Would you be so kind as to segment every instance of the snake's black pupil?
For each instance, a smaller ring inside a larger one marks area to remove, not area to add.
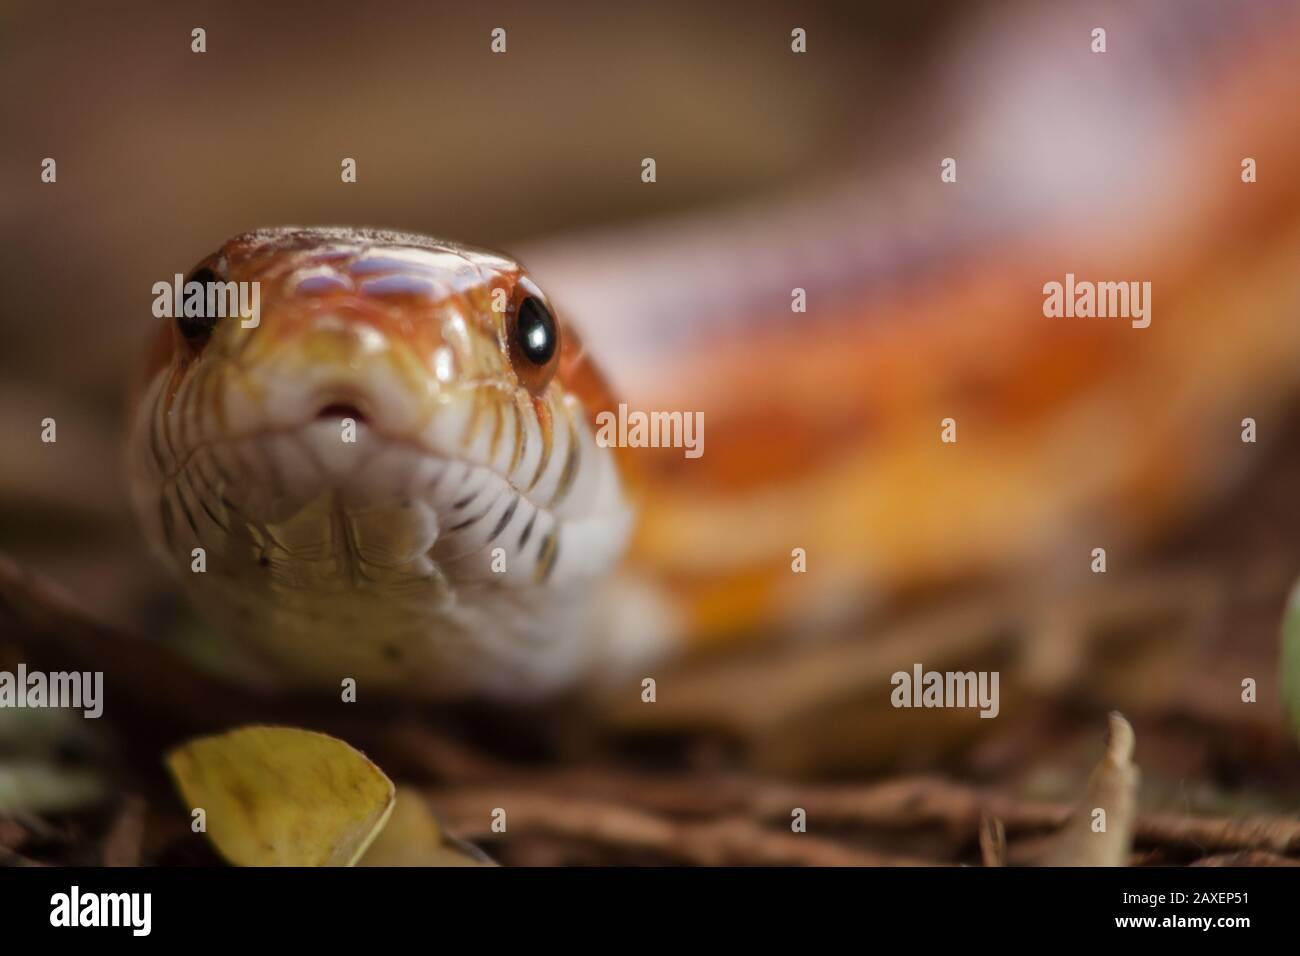
[[[536,298],[531,296],[524,299],[519,308],[517,327],[518,343],[523,355],[531,362],[537,365],[545,365],[555,353],[558,337],[554,318],[544,304]]]
[[[207,287],[209,283],[218,281],[215,273],[209,267],[203,267],[196,270],[186,278],[182,291],[183,302],[189,299],[189,287],[191,283],[198,283],[204,288],[199,315],[184,315],[185,309],[176,317],[179,330],[187,340],[197,343],[202,342],[211,335],[217,316],[206,315],[207,303]]]

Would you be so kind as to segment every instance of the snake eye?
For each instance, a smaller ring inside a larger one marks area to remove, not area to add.
[[[211,268],[204,266],[198,268],[185,279],[182,298],[183,306],[191,301],[188,292],[191,283],[199,283],[205,290],[198,302],[198,315],[184,314],[194,309],[182,307],[181,314],[177,316],[177,326],[182,336],[193,345],[200,346],[206,342],[214,329],[218,315],[206,315],[208,298],[206,291],[208,284],[218,281],[217,276]]]
[[[558,332],[554,318],[547,307],[537,298],[529,296],[520,305],[516,329],[520,351],[527,360],[535,365],[541,366],[547,364],[555,353],[558,343]]]
[[[560,337],[558,324],[552,312],[531,282],[521,279],[518,299],[509,333],[511,359],[517,378],[535,395],[542,393],[554,374],[559,354]]]

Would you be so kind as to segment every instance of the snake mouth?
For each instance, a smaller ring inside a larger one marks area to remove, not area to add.
[[[315,416],[315,420],[334,420],[351,419],[360,424],[369,424],[369,417],[354,403],[336,401],[327,403],[318,410]]]

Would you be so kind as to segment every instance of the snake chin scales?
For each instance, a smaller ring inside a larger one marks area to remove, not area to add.
[[[523,273],[507,259],[418,237],[349,233],[329,237],[303,230],[255,233],[230,241],[214,261],[223,278],[262,280],[262,316],[256,329],[222,322],[197,352],[180,341],[143,386],[129,452],[134,505],[150,539],[224,643],[237,673],[270,689],[333,689],[352,677],[362,692],[429,698],[476,696],[528,699],[560,689],[607,661],[610,603],[604,586],[626,547],[633,517],[613,450],[597,445],[584,399],[558,378],[540,390],[525,389],[512,374],[500,315],[487,306],[492,288],[509,288]],[[303,276],[328,295],[303,293]]]

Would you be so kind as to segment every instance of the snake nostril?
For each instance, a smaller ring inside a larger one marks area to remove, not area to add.
[[[339,419],[350,418],[359,423],[368,423],[368,417],[357,406],[346,403],[335,402],[323,406],[316,414],[316,419]]]

